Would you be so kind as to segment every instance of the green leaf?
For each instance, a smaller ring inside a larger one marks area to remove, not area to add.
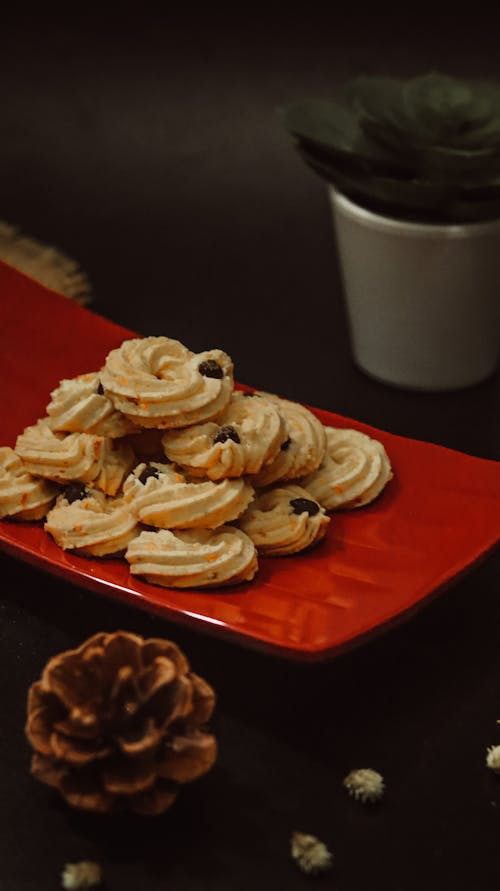
[[[464,222],[474,220],[486,220],[500,217],[500,177],[493,187],[485,192],[478,189],[465,190],[447,182],[428,182],[421,180],[401,180],[375,176],[367,173],[363,176],[354,175],[348,170],[334,169],[322,160],[301,148],[301,155],[310,168],[321,177],[357,203],[373,211],[396,218],[425,222]]]
[[[348,194],[353,194],[375,198],[381,202],[423,208],[431,207],[456,195],[457,191],[456,187],[446,182],[429,182],[407,179],[399,179],[374,175],[368,171],[361,174],[345,168],[333,167],[323,159],[302,148],[301,154],[305,161],[317,172],[334,185],[338,186],[342,190],[348,190]]]
[[[359,163],[382,164],[393,161],[392,157],[375,143],[367,139],[353,110],[329,100],[313,99],[286,106],[281,112],[285,127],[292,135],[324,150],[346,157],[358,158]]]
[[[365,205],[404,214],[405,218],[459,219],[490,219],[500,214],[500,84],[488,81],[460,80],[437,72],[407,80],[387,77],[358,77],[348,83],[338,101],[311,99],[289,105],[282,111],[284,124],[295,139],[297,148],[306,162],[316,173]]]
[[[500,90],[495,90],[480,82],[475,84],[439,75],[428,75],[405,82],[387,78],[358,78],[353,81],[349,93],[361,116],[361,124],[376,139],[393,150],[408,150],[409,146],[434,145],[477,148],[498,143],[500,135]]]
[[[419,175],[425,178],[440,178],[461,183],[469,182],[479,177],[484,177],[488,174],[492,176],[500,172],[500,147],[478,150],[474,151],[457,149],[453,147],[430,146],[422,148],[419,152]]]

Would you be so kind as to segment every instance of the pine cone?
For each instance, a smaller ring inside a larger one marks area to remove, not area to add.
[[[76,649],[59,654],[48,662],[39,681],[31,686],[28,697],[27,737],[34,749],[31,770],[36,778],[58,789],[68,803],[77,808],[102,813],[128,808],[138,813],[152,815],[162,813],[174,802],[181,784],[197,779],[213,766],[217,750],[215,738],[202,728],[212,714],[216,696],[209,684],[192,672],[184,655],[173,642],[159,639],[144,640],[139,636],[120,631],[110,634],[98,633]]]

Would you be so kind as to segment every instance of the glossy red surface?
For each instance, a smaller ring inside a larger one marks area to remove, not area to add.
[[[38,524],[0,521],[0,548],[70,582],[94,590],[246,644],[266,647],[291,658],[316,659],[327,657],[411,611],[478,561],[500,541],[500,463],[480,459],[428,443],[398,437],[336,414],[313,409],[323,423],[333,426],[352,426],[383,441],[396,474],[378,501],[362,510],[333,514],[327,539],[309,553],[288,558],[260,559],[260,571],[253,583],[207,592],[164,589],[132,579],[125,560],[90,560],[62,552]],[[99,368],[108,352],[132,333],[48,290],[0,262],[0,379],[3,384],[0,444],[14,446],[17,434],[44,414],[49,395],[60,379]]]

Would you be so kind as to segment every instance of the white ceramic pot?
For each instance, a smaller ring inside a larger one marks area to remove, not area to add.
[[[422,224],[402,221],[368,211],[330,187],[330,193],[354,359],[361,369],[381,381],[412,389],[433,390],[452,390],[475,384],[490,376],[496,369],[500,355],[500,220],[467,224]]]

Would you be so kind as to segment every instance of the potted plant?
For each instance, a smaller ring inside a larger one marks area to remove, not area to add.
[[[500,85],[482,81],[465,81],[439,74],[428,74],[407,80],[374,76],[360,77],[349,82],[335,100],[314,99],[295,102],[282,109],[283,121],[304,160],[329,186],[354,357],[359,367],[380,380],[409,388],[445,391],[477,383],[495,372],[500,352]]]

